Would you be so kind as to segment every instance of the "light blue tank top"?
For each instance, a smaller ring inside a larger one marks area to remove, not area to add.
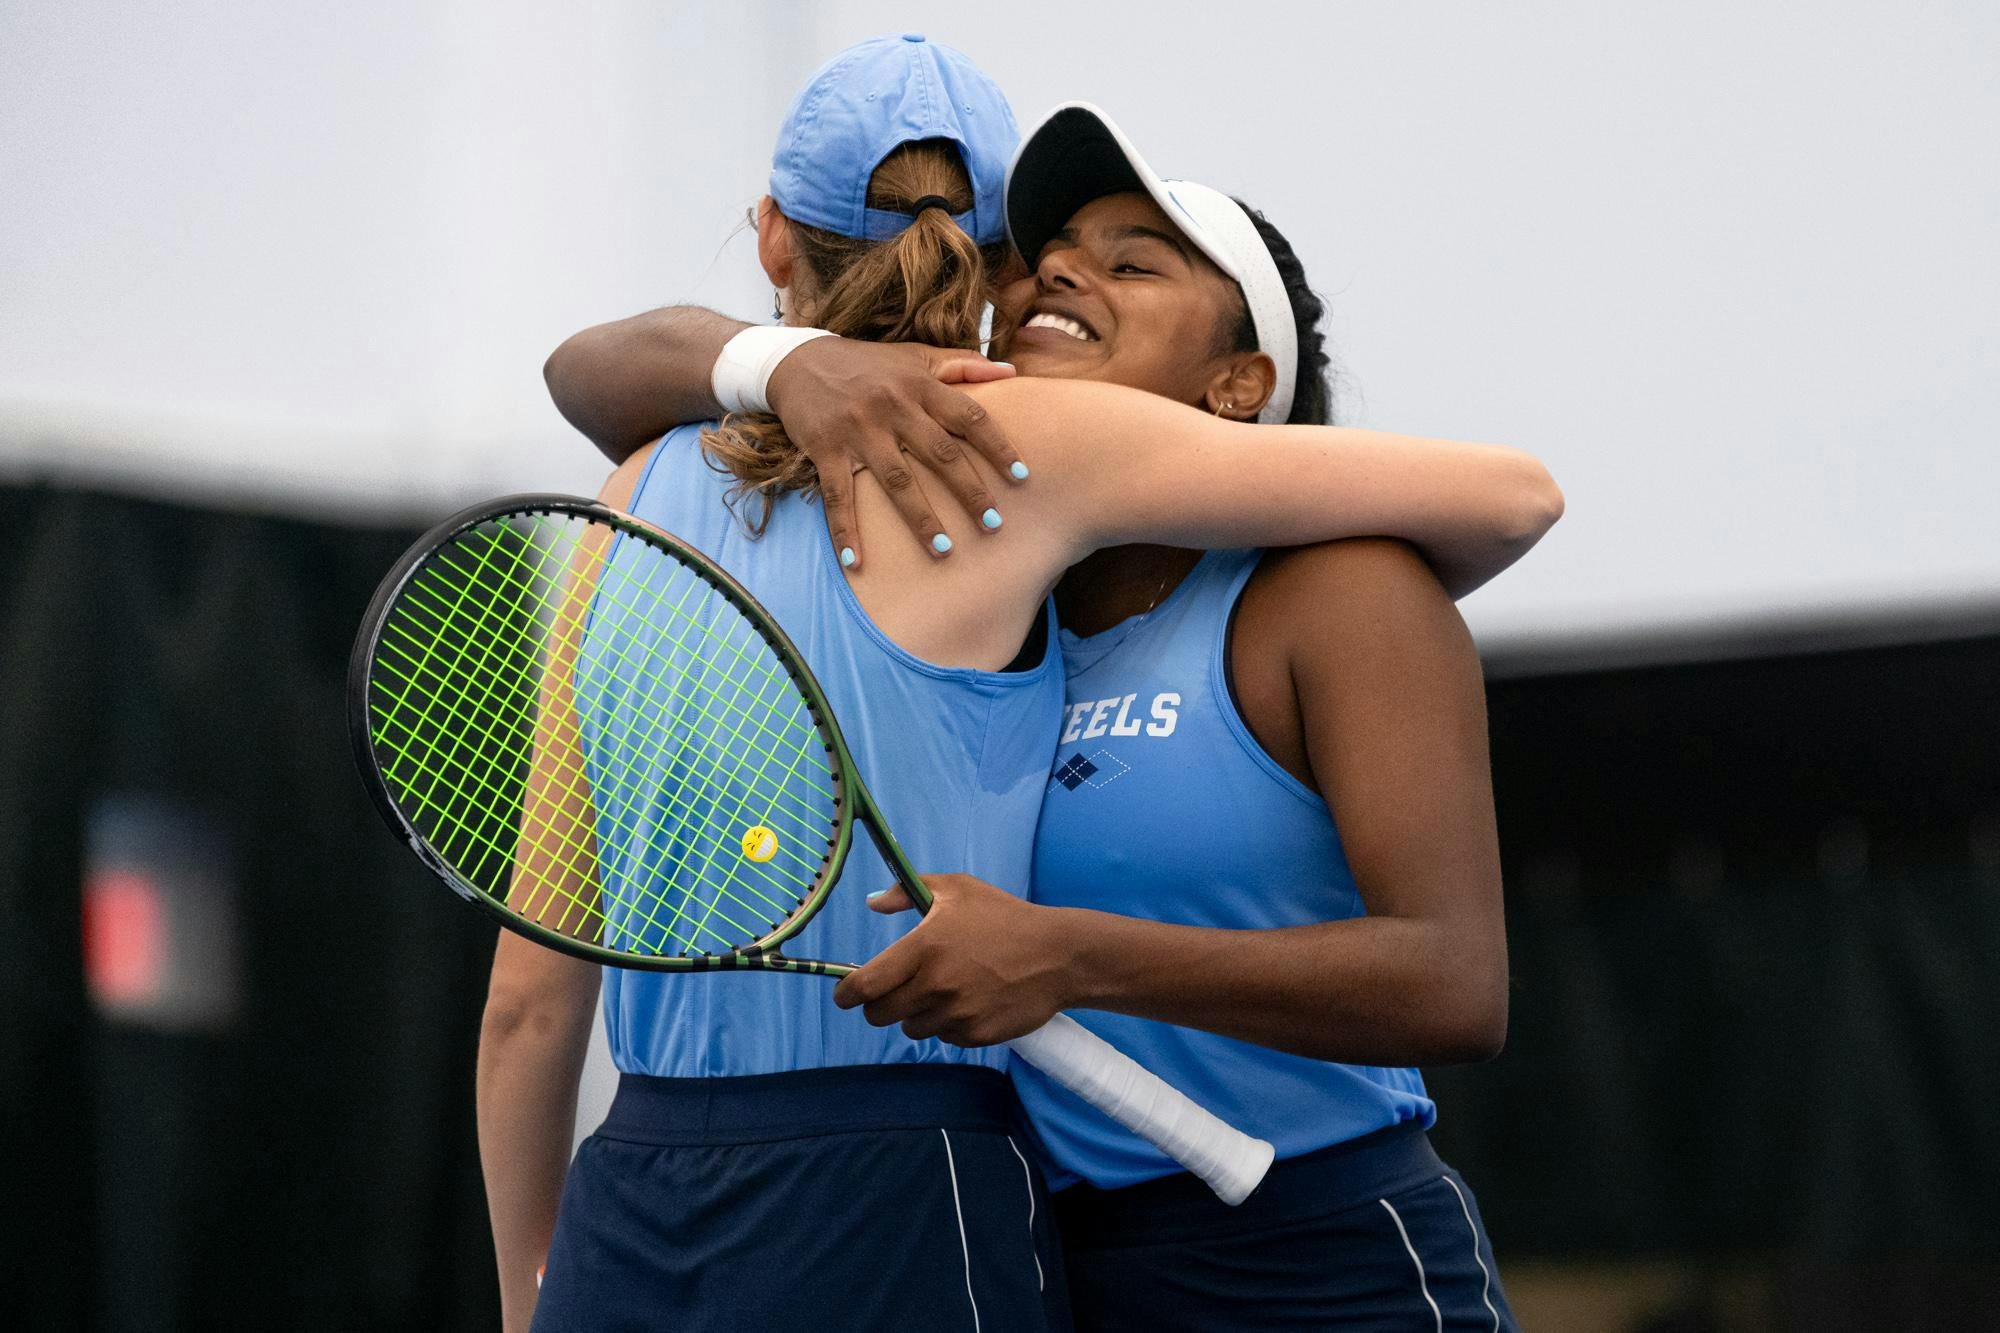
[[[1209,552],[1161,606],[1092,637],[1061,636],[1068,680],[1063,730],[1036,837],[1034,900],[1196,926],[1232,929],[1275,928],[1363,916],[1365,911],[1327,806],[1258,747],[1229,697],[1224,656],[1231,612],[1261,555],[1258,551]],[[1226,1120],[1273,1143],[1282,1160],[1405,1121],[1433,1122],[1436,1112],[1415,1069],[1344,1065],[1307,1059],[1205,1032],[1123,1015],[1079,1010],[1073,1016]],[[1083,1180],[1110,1189],[1173,1173],[1178,1165],[1020,1060],[1011,1071],[1024,1106],[1055,1164],[1052,1186]]]
[[[890,829],[920,871],[965,871],[1019,891],[1029,883],[1034,832],[1060,714],[1062,689],[1052,607],[1048,610],[1049,648],[1041,663],[1029,671],[1000,673],[930,665],[896,646],[868,619],[839,567],[820,507],[791,494],[776,501],[763,536],[753,539],[723,501],[733,479],[709,467],[693,425],[673,431],[654,451],[628,509],[688,542],[729,571],[767,608],[803,654],[830,701],[864,781],[881,806]],[[868,1025],[860,1011],[834,1007],[829,979],[754,972],[670,975],[606,968],[603,985],[605,1019],[614,1061],[622,1072],[674,1077],[734,1076],[843,1065],[940,1062],[1005,1067],[1005,1047],[969,1050]],[[868,911],[863,896],[895,881],[867,836],[857,829],[841,883],[817,916],[784,949],[797,956],[864,963],[917,922],[915,913],[886,917]],[[616,662],[617,647],[595,634],[585,650],[601,662]],[[606,861],[633,862],[632,848],[606,846]],[[589,702],[579,689],[587,750],[591,742]],[[613,842],[630,835],[606,824],[599,835]]]

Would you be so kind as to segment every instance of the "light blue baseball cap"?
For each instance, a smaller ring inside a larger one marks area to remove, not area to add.
[[[1007,238],[1003,184],[1020,136],[1010,108],[999,88],[961,52],[912,33],[871,38],[845,50],[819,69],[790,105],[778,135],[769,190],[784,215],[798,222],[853,238],[880,240],[894,237],[914,222],[911,214],[867,208],[866,197],[871,174],[888,154],[903,143],[938,138],[956,143],[971,180],[975,208],[952,219],[979,245]]]

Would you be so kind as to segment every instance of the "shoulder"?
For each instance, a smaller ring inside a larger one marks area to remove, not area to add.
[[[656,441],[635,451],[616,467],[600,490],[598,500],[614,508],[629,510],[641,480],[654,455],[664,441]]]
[[[1392,538],[1366,537],[1267,552],[1249,586],[1306,614],[1345,614],[1362,610],[1379,610],[1445,598],[1444,590],[1413,545]]]
[[[734,478],[714,465],[701,440],[716,423],[711,421],[678,426],[661,438],[636,450],[612,472],[598,499],[617,508],[631,509],[644,498],[658,502],[663,494],[686,497],[689,503],[700,505],[729,488]]]
[[[1470,636],[1454,604],[1422,557],[1408,543],[1386,538],[1359,538],[1268,552],[1243,594],[1243,617],[1278,638],[1295,669],[1307,675],[1331,667],[1351,676],[1356,670],[1401,672],[1424,660],[1435,664],[1441,656],[1475,659]]]

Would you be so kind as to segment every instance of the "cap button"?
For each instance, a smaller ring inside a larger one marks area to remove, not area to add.
[[[912,32],[902,34],[902,40],[907,42],[918,43],[924,42],[925,38],[922,33]]]

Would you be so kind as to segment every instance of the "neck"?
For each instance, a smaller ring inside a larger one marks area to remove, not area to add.
[[[1082,636],[1099,633],[1132,616],[1144,614],[1170,595],[1201,558],[1202,551],[1154,545],[1130,545],[1097,551],[1072,567],[1058,584],[1055,593],[1059,618],[1064,627]]]

